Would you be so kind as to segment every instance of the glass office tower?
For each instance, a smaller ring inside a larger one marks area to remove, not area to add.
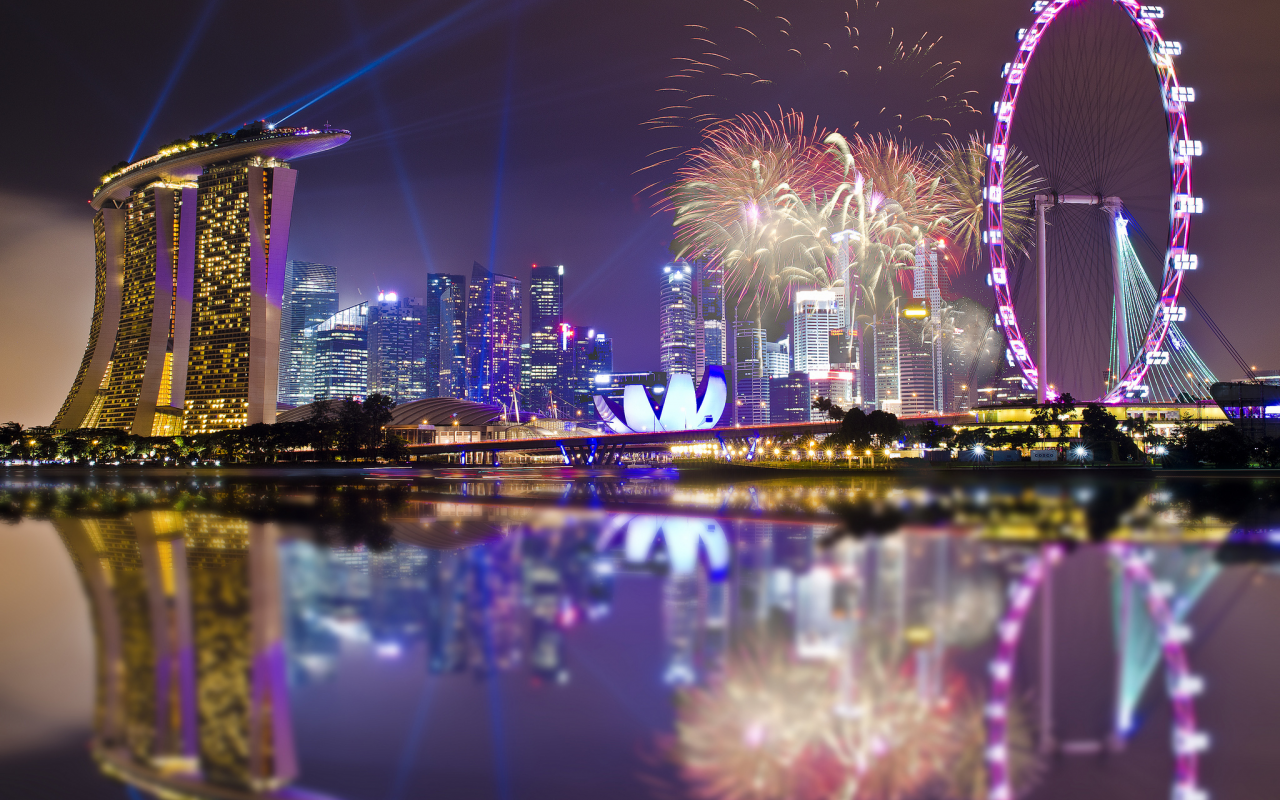
[[[427,374],[426,379],[426,396],[466,398],[468,384],[466,340],[466,284],[464,276],[445,274],[429,274],[425,313]]]
[[[337,271],[335,266],[303,261],[289,260],[286,266],[281,314],[279,401],[294,406],[310,403],[314,397],[314,357],[307,352],[305,342],[301,334],[303,328],[317,325],[337,312],[339,300],[336,284]]]

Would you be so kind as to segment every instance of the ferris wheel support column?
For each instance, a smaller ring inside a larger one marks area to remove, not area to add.
[[[1123,270],[1120,242],[1120,232],[1127,223],[1121,213],[1123,207],[1119,197],[1108,197],[1103,199],[1102,206],[1110,218],[1110,227],[1109,236],[1111,247],[1113,270],[1115,338],[1118,364],[1113,374],[1116,381],[1123,374],[1129,365],[1130,356],[1127,323],[1127,310],[1124,297]]]
[[[1038,295],[1037,318],[1037,401],[1041,406],[1047,403],[1048,374],[1047,365],[1047,329],[1047,254],[1046,231],[1046,208],[1054,202],[1052,197],[1045,195],[1035,195],[1035,209],[1037,232],[1037,273]]]

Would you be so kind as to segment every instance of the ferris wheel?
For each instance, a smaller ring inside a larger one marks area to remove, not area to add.
[[[1059,394],[1053,387],[1049,346],[1049,286],[1047,232],[1049,213],[1064,217],[1070,209],[1086,207],[1103,212],[1100,237],[1110,240],[1101,247],[1109,250],[1111,285],[1110,367],[1101,394],[1104,402],[1115,403],[1149,398],[1153,390],[1149,380],[1153,367],[1172,374],[1193,394],[1213,377],[1176,327],[1187,315],[1179,300],[1187,272],[1198,269],[1200,259],[1188,248],[1191,217],[1203,211],[1203,201],[1192,192],[1192,162],[1203,151],[1201,142],[1190,137],[1187,122],[1187,105],[1195,100],[1195,90],[1179,83],[1173,59],[1182,52],[1180,43],[1164,39],[1156,23],[1165,16],[1162,8],[1129,0],[1094,0],[1095,4],[1121,8],[1137,31],[1155,72],[1166,131],[1169,172],[1168,227],[1158,285],[1144,273],[1127,239],[1132,216],[1127,212],[1125,198],[1108,193],[1105,180],[1095,177],[1081,178],[1094,193],[1072,192],[1070,188],[1051,184],[1051,191],[1035,196],[1036,284],[1034,353],[1016,309],[1015,255],[1005,241],[1005,168],[1014,147],[1012,136],[1023,88],[1030,83],[1032,61],[1051,27],[1070,7],[1075,14],[1080,0],[1037,0],[1030,9],[1036,16],[1030,26],[1019,30],[1017,56],[1004,66],[1002,98],[993,105],[994,131],[988,148],[984,240],[989,256],[989,281],[995,293],[995,324],[1003,330],[1008,346],[1007,357],[1042,404]],[[1118,163],[1116,153],[1133,144],[1122,141],[1105,142],[1100,158]],[[1076,160],[1095,158],[1077,142],[1065,142],[1062,151]],[[1056,97],[1021,100],[1051,107]],[[1186,395],[1178,383],[1166,392]],[[1053,183],[1081,183],[1059,177]],[[1124,110],[1134,103],[1117,105]]]

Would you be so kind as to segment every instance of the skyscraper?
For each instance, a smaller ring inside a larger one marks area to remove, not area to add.
[[[370,304],[368,311],[368,392],[387,395],[397,404],[427,397],[427,379],[428,365],[425,317],[426,303],[421,297],[399,298],[396,292],[380,293],[377,301]]]
[[[695,380],[700,380],[709,365],[725,366],[727,362],[727,350],[724,300],[723,293],[723,266],[711,263],[708,259],[700,259],[694,262],[695,274],[694,288],[696,313],[695,322]]]
[[[695,344],[693,278],[693,267],[687,262],[683,260],[664,265],[660,289],[660,314],[659,325],[660,347],[660,369],[670,374],[695,374]]]
[[[920,305],[911,305],[904,308],[899,325],[899,355],[898,360],[901,414],[905,416],[918,416],[937,413],[940,389],[938,383],[941,376],[937,370],[937,327],[931,323],[928,309]]]
[[[469,384],[467,366],[466,321],[466,284],[463,276],[444,274],[429,274],[424,318],[426,331],[426,396],[465,398]]]
[[[530,302],[530,385],[525,387],[525,398],[530,407],[549,409],[553,403],[553,395],[563,393],[561,377],[564,347],[561,326],[563,322],[563,266],[533,265],[529,292]],[[571,349],[568,366],[572,366]]]
[[[792,371],[791,344],[791,337],[786,337],[776,342],[765,342],[764,349],[764,367],[765,375],[770,378],[786,378]]]
[[[338,293],[336,285],[336,267],[312,262],[289,260],[286,266],[281,312],[280,365],[278,401],[295,406],[310,403],[314,396],[314,358],[307,355],[301,332],[303,328],[317,325],[338,311]]]
[[[801,372],[825,371],[830,369],[829,341],[831,331],[839,328],[839,312],[835,293],[827,291],[796,291],[794,299],[792,325],[792,347],[794,370]]]
[[[100,426],[124,429],[140,435],[197,433],[274,420],[278,390],[281,309],[296,172],[284,161],[329,149],[350,140],[349,131],[272,128],[258,122],[235,133],[199,136],[107,174],[93,195],[96,281],[95,304],[88,344],[72,387],[53,424],[60,429]]]
[[[736,424],[747,425],[768,424],[769,420],[769,378],[765,372],[765,330],[752,320],[735,320],[733,324],[734,333],[733,410]]]
[[[571,388],[571,400],[585,416],[594,416],[595,408],[593,397],[601,375],[612,375],[613,368],[612,340],[602,333],[598,333],[592,329],[587,329],[584,334],[580,329],[574,345],[574,364]]]
[[[520,346],[522,334],[522,288],[520,280],[492,272],[477,264],[473,265],[472,281],[469,287],[466,318],[468,369],[470,376],[469,399],[479,402],[496,403],[513,408],[516,394],[521,391]]]
[[[864,391],[864,404],[871,403],[875,409],[897,414],[901,411],[899,376],[900,335],[899,326],[899,314],[894,306],[881,312],[873,327],[874,331],[871,366],[874,371],[872,377],[874,395],[869,401]]]
[[[362,400],[368,395],[368,305],[367,301],[340,311],[316,326],[304,328],[302,335],[312,340],[309,348],[314,354],[314,400],[327,400],[351,398]]]
[[[808,374],[803,372],[794,372],[789,375],[780,377],[771,377],[769,381],[770,423],[788,422],[810,422],[812,401]]]

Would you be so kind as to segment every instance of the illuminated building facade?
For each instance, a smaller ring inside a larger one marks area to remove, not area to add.
[[[500,404],[508,408],[514,408],[516,397],[521,390],[520,346],[522,335],[522,286],[520,280],[492,272],[475,263],[469,287],[466,315],[468,371],[470,376],[469,397],[472,401]]]
[[[143,435],[197,433],[274,420],[278,390],[281,307],[296,173],[287,161],[335,147],[350,139],[349,131],[271,128],[257,122],[235,133],[196,137],[105,175],[90,202],[95,214],[95,308],[86,349],[72,387],[54,422],[55,428],[112,427]]]
[[[379,293],[377,301],[369,304],[367,320],[368,342],[368,392],[382,394],[392,398],[396,404],[427,397],[427,379],[428,365],[425,316],[426,304],[421,297],[400,297],[394,292]]]
[[[735,320],[733,324],[734,340],[734,368],[732,394],[734,424],[753,425],[769,423],[769,377],[765,371],[765,330],[752,320]]]
[[[600,376],[612,374],[614,368],[612,340],[604,334],[589,330],[588,335],[577,342],[575,350],[575,403],[582,408],[594,408],[591,397],[599,382]]]
[[[873,337],[870,384],[875,392],[869,397],[864,389],[863,403],[871,408],[897,414],[901,410],[900,398],[899,373],[900,340],[899,315],[894,308],[881,313],[872,327]]]
[[[766,376],[770,378],[786,378],[791,372],[791,337],[785,337],[777,342],[766,342],[764,346],[764,367]]]
[[[695,276],[694,289],[696,314],[695,323],[695,378],[700,379],[709,365],[725,366],[727,362],[726,323],[723,284],[723,266],[701,259],[694,262]]]
[[[564,266],[533,265],[529,290],[530,306],[530,368],[529,383],[525,388],[525,400],[530,407],[549,409],[553,404],[553,395],[565,396],[561,378],[562,367],[568,351],[568,366],[572,369],[572,349],[566,346],[567,333],[561,330],[563,322],[563,288]]]
[[[465,278],[459,275],[429,274],[425,313],[427,374],[426,379],[426,396],[463,398],[467,396],[468,378],[467,364],[466,315],[467,292]]]
[[[343,310],[318,325],[303,329],[303,335],[310,340],[309,348],[314,354],[314,371],[315,401],[351,398],[363,401],[369,392],[368,383],[368,329],[369,303],[362,303]]]
[[[302,405],[311,402],[314,397],[314,354],[303,350],[308,341],[302,337],[302,329],[319,324],[337,312],[339,300],[336,283],[337,273],[336,267],[317,263],[291,260],[286,265],[281,315],[280,359],[278,400],[289,405]]]
[[[808,374],[803,372],[794,372],[786,377],[770,377],[770,423],[795,422],[810,422],[811,412],[810,382]]]
[[[831,371],[847,373],[849,377],[849,408],[856,404],[861,404],[861,380],[859,360],[859,338],[855,327],[836,329],[830,333],[828,350],[831,357]]]
[[[901,415],[916,416],[938,413],[938,400],[942,389],[939,385],[940,372],[937,365],[938,329],[930,320],[928,308],[911,304],[904,309],[899,325],[899,355],[898,360]]]
[[[694,315],[693,266],[682,259],[664,266],[661,280],[659,308],[660,369],[669,374],[695,374],[696,358]]]
[[[839,328],[839,312],[834,291],[797,291],[794,298],[792,325],[792,349],[794,370],[802,372],[818,371],[830,369],[829,341],[831,332]]]

